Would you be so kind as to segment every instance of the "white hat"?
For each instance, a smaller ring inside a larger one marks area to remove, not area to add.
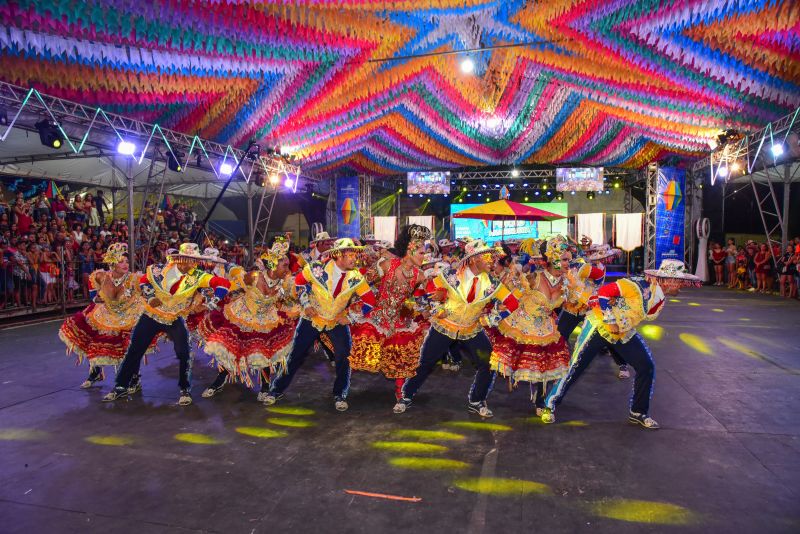
[[[683,285],[690,286],[699,286],[701,282],[700,278],[687,272],[683,261],[675,259],[664,259],[657,270],[645,270],[645,275],[648,280],[654,279],[660,282],[664,280],[679,280]]]

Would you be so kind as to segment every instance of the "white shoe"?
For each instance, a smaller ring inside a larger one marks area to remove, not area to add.
[[[201,395],[204,398],[210,398],[214,396],[222,390],[222,387],[217,388],[209,387],[203,391]]]
[[[269,406],[276,404],[277,401],[282,397],[283,397],[283,394],[281,394],[275,395],[268,392],[265,393],[267,393],[265,397],[261,401],[264,405]]]
[[[488,407],[485,401],[482,401],[474,403],[470,402],[468,405],[468,410],[479,415],[480,417],[485,418],[489,418],[493,417],[493,413]]]
[[[540,417],[543,423],[547,424],[551,424],[555,422],[554,410],[547,408],[543,408]]]
[[[189,390],[182,390],[179,397],[177,404],[181,406],[187,406],[192,404],[192,399],[191,394]]]
[[[258,393],[257,397],[257,401],[262,403],[266,403],[267,398],[269,397],[269,393],[265,391],[262,391]]]
[[[411,399],[399,399],[397,403],[393,406],[393,413],[400,414],[404,413],[411,404]]]
[[[349,406],[345,399],[341,398],[337,398],[335,401],[335,409],[338,411],[342,411],[342,412],[346,411],[349,407]]]

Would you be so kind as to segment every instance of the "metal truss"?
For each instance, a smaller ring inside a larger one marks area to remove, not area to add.
[[[73,154],[84,154],[84,147],[109,151],[114,150],[119,140],[146,140],[137,159],[140,164],[146,156],[148,148],[153,142],[163,142],[165,150],[177,158],[183,152],[182,165],[188,168],[190,158],[204,158],[210,163],[209,170],[220,179],[219,164],[227,162],[234,166],[245,156],[245,151],[196,136],[189,135],[105,111],[99,108],[84,105],[43,94],[35,89],[29,89],[0,81],[0,105],[5,113],[13,116],[0,136],[0,141],[4,141],[14,126],[31,131],[36,130],[33,125],[20,120],[23,110],[37,117],[46,116],[56,123]],[[285,173],[301,177],[301,168],[277,155],[258,155],[258,163],[267,174],[274,172]],[[37,160],[58,159],[66,157],[62,153],[37,156]],[[240,167],[238,178],[247,182],[251,177]],[[303,175],[303,181],[316,182],[316,178]],[[30,161],[30,157],[23,157],[22,161]]]
[[[773,184],[773,180],[770,179],[765,182],[760,182],[755,180],[754,176],[750,174],[749,179],[757,205],[767,241],[770,244],[769,248],[773,261],[773,265],[777,265],[777,259],[774,254],[773,244],[785,245],[786,229],[784,222],[774,189]],[[782,244],[772,237],[777,232],[779,231],[784,241]],[[779,175],[780,173],[774,168],[774,172]],[[781,176],[777,176],[778,180],[782,180]]]
[[[329,178],[329,191],[326,209],[326,226],[325,230],[332,236],[338,235],[337,214],[337,199],[335,178]]]
[[[359,175],[359,205],[360,235],[365,236],[372,233],[372,185],[373,181],[372,177],[365,175]]]
[[[763,128],[751,134],[746,135],[736,142],[727,144],[714,151],[706,157],[694,163],[692,171],[695,176],[699,176],[702,171],[708,168],[712,186],[718,178],[727,178],[731,173],[730,165],[734,162],[740,161],[746,164],[745,174],[750,174],[759,167],[766,167],[770,165],[777,165],[779,157],[761,152],[766,148],[766,141],[770,141],[770,146],[777,141],[779,143],[785,143],[787,138],[792,131],[797,131],[800,126],[800,106],[794,111],[779,119],[768,124]]]
[[[702,211],[703,191],[700,183],[696,182],[691,172],[687,172],[685,184],[685,199],[684,236],[684,260],[687,266],[695,266],[694,252],[696,245],[695,223],[702,217]]]
[[[642,171],[645,175],[646,189],[645,224],[645,234],[644,269],[655,269],[656,229],[656,218],[658,191],[658,179],[659,169],[657,163],[651,163]]]

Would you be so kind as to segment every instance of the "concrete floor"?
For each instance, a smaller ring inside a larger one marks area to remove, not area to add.
[[[560,407],[558,424],[546,427],[534,420],[524,387],[512,393],[499,381],[489,400],[496,416],[487,427],[463,409],[471,373],[467,367],[458,376],[439,370],[428,381],[411,410],[400,416],[391,414],[393,384],[374,376],[354,373],[348,413],[334,412],[330,398],[331,368],[319,358],[310,358],[283,403],[270,410],[256,403],[254,393],[229,385],[217,399],[202,399],[199,394],[215,373],[202,353],[196,360],[194,388],[195,405],[177,408],[177,364],[168,345],[144,368],[144,395],[110,405],[99,402],[110,381],[99,388],[79,390],[87,368],[74,366],[56,336],[57,322],[0,331],[0,532],[275,532],[496,532],[546,531],[553,532],[800,532],[800,305],[770,297],[706,288],[682,293],[646,332],[658,366],[652,414],[663,426],[655,433],[625,424],[630,381],[617,380],[610,359],[598,359]],[[416,502],[352,495],[347,490],[421,498]]]

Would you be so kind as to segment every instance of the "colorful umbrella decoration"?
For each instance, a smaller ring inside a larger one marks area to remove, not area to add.
[[[452,218],[462,218],[492,220],[513,220],[536,221],[551,221],[565,218],[565,216],[508,200],[503,199],[465,209],[454,214]]]
[[[428,2],[390,2],[383,0],[254,3],[234,1],[173,0],[166,2],[14,0],[0,4],[0,79],[224,143],[243,147],[251,137],[301,157],[305,171],[320,175],[354,173],[393,174],[407,170],[505,164],[548,163],[638,167],[656,159],[699,157],[722,129],[756,129],[800,106],[799,2],[767,0],[701,0],[686,2],[551,0],[432,0]],[[460,65],[467,55],[439,53],[482,48],[469,56],[473,71],[465,75]]]

